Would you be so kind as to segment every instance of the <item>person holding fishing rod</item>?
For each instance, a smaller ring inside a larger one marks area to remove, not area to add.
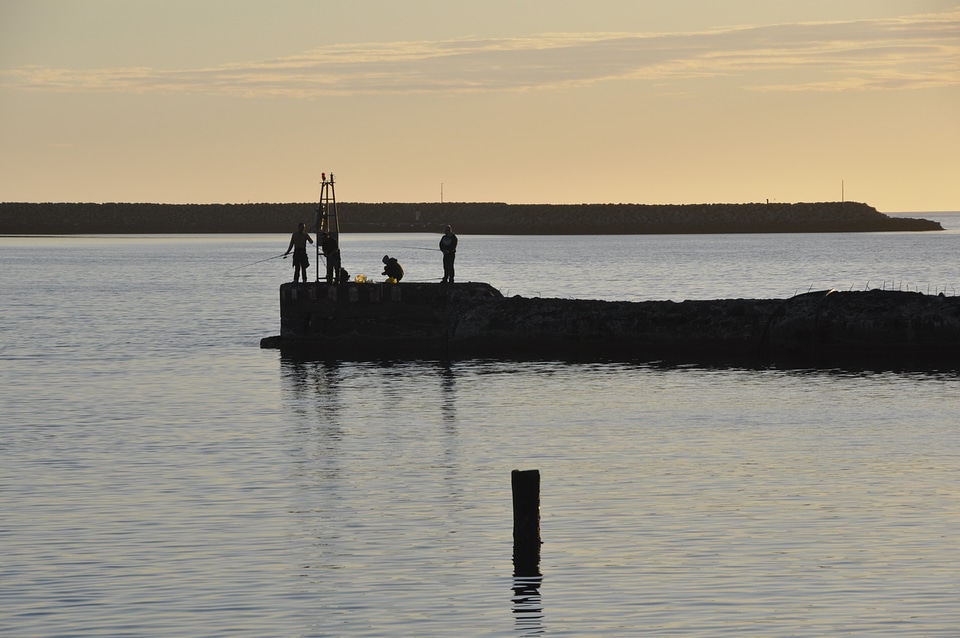
[[[320,244],[321,249],[326,261],[326,281],[328,284],[335,283],[341,283],[341,257],[337,239],[328,232],[323,232]]]
[[[454,264],[458,240],[457,236],[453,233],[452,226],[446,225],[444,233],[439,242],[439,247],[443,255],[443,266],[444,274],[441,283],[454,283]]]
[[[295,271],[293,282],[296,283],[299,281],[300,272],[302,271],[303,283],[307,283],[307,270],[309,267],[309,262],[306,247],[307,242],[313,245],[313,241],[305,230],[305,224],[301,221],[298,225],[298,230],[292,234],[289,245],[283,256],[284,260],[289,254],[292,249],[294,253],[293,264]]]

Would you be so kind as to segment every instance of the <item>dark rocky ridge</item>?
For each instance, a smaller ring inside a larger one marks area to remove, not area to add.
[[[525,205],[495,203],[338,203],[341,232],[439,232],[444,224],[453,224],[459,234],[636,234],[925,231],[944,230],[938,221],[890,217],[865,204],[853,202],[659,205],[623,204]],[[35,203],[0,203],[0,234],[286,233],[302,221],[312,228],[317,204],[239,204]]]

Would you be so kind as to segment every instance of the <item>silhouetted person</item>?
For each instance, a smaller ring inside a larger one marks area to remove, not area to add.
[[[328,233],[324,232],[321,241],[320,246],[326,261],[326,282],[329,284],[334,282],[341,283],[341,258],[339,249],[337,239]]]
[[[302,270],[303,282],[307,284],[307,270],[309,267],[309,262],[306,247],[306,243],[314,244],[308,233],[304,232],[305,226],[303,222],[299,223],[297,232],[293,233],[287,250],[284,254],[285,259],[292,249],[294,254],[293,261],[293,265],[295,272],[293,282],[298,282]]]
[[[404,272],[402,267],[396,259],[385,255],[381,261],[385,264],[383,274],[394,279],[398,282],[402,279]]]
[[[440,240],[439,247],[443,255],[443,264],[444,274],[441,283],[454,283],[454,264],[458,240],[457,236],[453,233],[451,225],[446,225],[444,234]]]

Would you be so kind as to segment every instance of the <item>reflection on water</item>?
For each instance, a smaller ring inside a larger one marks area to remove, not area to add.
[[[318,416],[325,417],[330,414],[335,414],[338,407],[337,385],[342,382],[342,377],[338,373],[338,363],[334,361],[307,361],[297,358],[283,357],[281,361],[281,371],[284,379],[290,382],[290,386],[298,400],[293,407],[298,414],[302,415],[308,401],[317,407]]]
[[[451,426],[455,426],[457,413],[456,408],[456,377],[448,362],[440,365],[441,384],[443,400],[441,404],[441,408],[444,422]]]
[[[289,404],[291,411],[297,417],[294,421],[299,443],[306,460],[304,466],[317,478],[332,480],[338,476],[341,461],[339,447],[344,435],[339,419],[341,407],[338,387],[344,381],[339,374],[337,364],[330,362],[305,362],[297,360],[283,359],[281,363],[282,377],[288,384],[293,396]]]
[[[0,635],[461,636],[567,635],[599,636],[666,635],[724,636],[875,635],[954,636],[960,623],[955,594],[960,558],[957,530],[960,387],[958,371],[752,369],[669,365],[495,361],[343,363],[294,360],[256,347],[261,337],[277,332],[276,286],[288,273],[250,268],[225,277],[223,265],[272,255],[288,236],[257,238],[42,240],[42,250],[0,237],[0,298],[4,299],[0,345],[0,498],[3,506]],[[876,234],[787,237],[470,238],[462,241],[464,278],[494,280],[514,293],[629,298],[768,296],[877,277],[957,283],[956,233],[918,236]],[[542,469],[544,551],[530,572],[511,561],[510,474],[518,466]],[[391,242],[408,244],[409,237],[355,237],[376,265]],[[583,280],[582,264],[597,260],[601,276]],[[51,254],[58,260],[58,278],[41,278]],[[420,266],[404,257],[412,278]]]
[[[524,636],[532,636],[544,633],[543,617],[544,618],[542,598],[539,590],[543,580],[541,575],[523,575],[515,574],[513,582],[513,595],[512,599],[517,631]]]
[[[788,635],[794,624],[786,618],[812,606],[822,614],[799,622],[812,631],[878,627],[884,620],[910,613],[914,598],[904,597],[895,612],[867,613],[880,600],[908,593],[898,582],[927,586],[928,630],[949,622],[947,578],[956,559],[934,568],[910,561],[956,546],[944,530],[955,497],[934,487],[947,481],[956,435],[951,416],[957,374],[718,368],[659,365],[490,361],[434,362],[325,362],[280,359],[293,478],[299,490],[292,508],[301,575],[317,595],[317,605],[349,627],[432,626],[436,636],[462,613],[492,616],[488,592],[503,591],[503,575],[512,573],[510,602],[498,595],[501,614],[508,605],[513,634],[540,635],[550,628],[621,635],[626,627],[726,627],[726,635],[750,634],[742,619],[783,629],[766,635]],[[510,553],[510,468],[535,464],[550,470],[544,513],[550,529],[549,553],[526,558]],[[549,561],[550,590],[549,624],[542,594],[544,561]],[[910,397],[909,417],[900,407]]]

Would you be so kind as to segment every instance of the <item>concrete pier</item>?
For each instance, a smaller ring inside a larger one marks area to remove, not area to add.
[[[495,288],[483,283],[434,284],[424,283],[328,285],[324,283],[288,284],[280,286],[281,335],[262,340],[261,346],[338,358],[401,357],[518,357],[755,362],[796,359],[828,362],[838,360],[937,361],[952,364],[960,359],[960,297],[931,296],[922,293],[874,290],[855,292],[817,291],[785,299],[748,299],[626,302],[570,299],[503,297]]]

